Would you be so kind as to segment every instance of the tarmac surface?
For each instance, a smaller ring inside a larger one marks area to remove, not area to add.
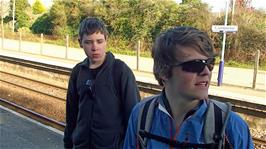
[[[0,148],[3,149],[63,149],[63,133],[59,131],[35,121],[20,114],[10,110],[0,105]]]

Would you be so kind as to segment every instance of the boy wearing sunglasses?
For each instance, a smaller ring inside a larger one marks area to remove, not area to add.
[[[222,143],[218,147],[218,142],[207,144],[206,142],[205,129],[210,129],[203,126],[209,126],[205,120],[209,105],[212,100],[208,99],[208,90],[215,61],[214,56],[213,45],[211,40],[206,33],[191,27],[177,27],[168,30],[160,34],[153,45],[152,54],[154,61],[153,71],[156,79],[163,88],[162,92],[158,95],[149,98],[137,104],[132,111],[130,118],[124,145],[124,149],[133,148],[146,148],[150,149],[159,148],[242,148],[254,148],[250,134],[248,125],[235,113],[229,110],[226,124],[224,128],[225,132],[223,136]],[[144,125],[144,130],[140,129]],[[217,140],[221,140],[218,136]],[[218,111],[222,111],[220,108]]]

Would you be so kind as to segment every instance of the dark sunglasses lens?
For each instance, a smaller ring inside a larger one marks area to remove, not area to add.
[[[214,65],[212,64],[207,64],[207,66],[210,72],[211,71],[212,71],[214,67]]]
[[[210,71],[212,71],[214,67],[215,62],[215,58],[209,58],[207,61],[207,66]]]
[[[198,73],[202,72],[204,69],[206,65],[207,65],[207,66],[210,72],[211,71],[212,71],[214,67],[215,60],[214,58],[210,58],[205,61],[203,60],[197,60],[185,62],[186,63],[181,64],[182,68],[182,70],[189,72]]]
[[[205,67],[205,64],[203,62],[199,61],[188,61],[190,62],[186,62],[181,65],[182,66],[182,70],[185,71],[189,72],[198,73],[202,72]]]

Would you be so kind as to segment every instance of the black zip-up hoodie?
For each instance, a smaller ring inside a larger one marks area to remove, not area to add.
[[[88,148],[92,149],[96,148],[117,149],[122,148],[128,120],[133,106],[138,102],[140,98],[134,75],[129,67],[123,62],[115,59],[112,53],[108,52],[107,51],[105,60],[95,79],[93,79],[92,74],[89,68],[89,61],[87,58],[82,62],[76,65],[73,69],[69,81],[66,105],[66,126],[64,134],[64,144],[65,148]]]

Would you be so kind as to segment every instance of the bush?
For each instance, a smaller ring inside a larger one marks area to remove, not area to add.
[[[52,35],[52,29],[53,27],[51,21],[51,19],[48,14],[49,13],[45,13],[45,14],[38,18],[37,19],[32,25],[30,29],[31,29],[31,31],[35,34],[39,34],[43,33],[47,35]]]

